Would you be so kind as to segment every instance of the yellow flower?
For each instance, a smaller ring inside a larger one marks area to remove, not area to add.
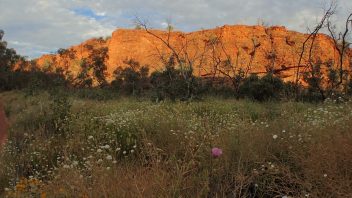
[[[47,196],[46,192],[41,192],[40,198],[46,198]]]
[[[18,183],[15,188],[17,192],[18,191],[24,191],[26,187],[26,185],[21,183]]]

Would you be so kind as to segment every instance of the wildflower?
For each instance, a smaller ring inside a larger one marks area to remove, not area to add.
[[[111,155],[107,155],[106,159],[108,160],[112,160],[112,156]]]
[[[88,136],[89,141],[90,140],[94,138],[93,136]]]
[[[71,167],[68,165],[64,165],[63,168],[68,169]]]
[[[108,149],[111,147],[109,145],[105,145],[104,147],[103,145],[103,148]]]
[[[329,175],[325,174],[322,176],[326,177]]]
[[[123,151],[124,156],[127,152],[125,151]]]
[[[221,156],[222,154],[222,149],[214,147],[215,148],[212,148],[211,152],[213,157],[216,158]]]
[[[286,131],[287,130],[282,130],[282,133],[285,133]]]
[[[131,153],[135,153],[134,152],[133,148],[132,150],[130,150]]]
[[[75,166],[77,166],[78,165],[78,161],[73,161],[72,165]]]
[[[116,164],[118,162],[115,160],[114,159],[113,164]]]
[[[273,138],[274,140],[278,138],[278,135],[273,135]]]
[[[109,170],[112,168],[108,167],[105,169]]]
[[[98,149],[97,152],[100,153],[103,151],[100,149]]]

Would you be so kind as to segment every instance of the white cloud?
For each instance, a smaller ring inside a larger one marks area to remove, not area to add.
[[[101,0],[57,0],[53,1],[45,0],[0,0],[0,29],[5,30],[5,40],[21,54],[36,58],[44,52],[48,52],[79,43],[91,37],[105,36],[110,34],[117,27],[133,27],[133,20],[135,16],[147,19],[152,27],[159,28],[164,28],[166,19],[171,19],[174,27],[184,31],[191,31],[203,28],[211,28],[228,24],[256,24],[259,18],[272,25],[284,25],[291,29],[299,31],[306,31],[306,26],[312,26],[321,15],[323,6],[327,4],[328,0],[215,0]],[[338,0],[339,8],[337,23],[341,23],[345,18],[348,12],[352,12],[352,0]],[[73,9],[86,8],[95,16],[91,17],[75,13]]]

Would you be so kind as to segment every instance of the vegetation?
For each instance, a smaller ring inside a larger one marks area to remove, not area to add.
[[[351,153],[352,145],[352,104],[342,99],[317,104],[292,102],[258,103],[245,100],[223,100],[208,98],[201,102],[168,102],[156,103],[128,98],[103,101],[82,99],[59,92],[46,92],[33,96],[27,96],[20,91],[3,92],[0,96],[6,105],[6,112],[12,125],[7,145],[0,154],[0,196],[17,197],[117,197],[121,196],[138,197],[262,197],[351,197],[352,159]],[[222,149],[222,155],[218,154],[212,156],[212,148]]]
[[[268,52],[268,59],[273,60],[264,74],[251,74],[250,70],[260,44],[254,39],[249,64],[239,69],[240,52],[235,60],[231,59],[217,35],[205,40],[204,52],[210,49],[215,72],[204,78],[194,76],[194,66],[201,68],[203,61],[187,55],[188,40],[180,51],[169,43],[169,36],[173,28],[169,23],[167,28],[169,35],[164,39],[155,34],[143,23],[137,23],[136,29],[142,29],[163,42],[171,53],[169,57],[160,57],[165,66],[162,70],[150,72],[147,65],[142,65],[134,59],[127,60],[115,70],[112,79],[107,79],[108,48],[89,45],[83,46],[89,55],[78,60],[73,50],[59,49],[55,58],[45,63],[43,68],[39,69],[34,61],[28,61],[21,57],[2,40],[4,32],[0,30],[0,98],[5,104],[5,110],[11,124],[8,142],[0,152],[0,197],[253,197],[352,197],[352,153],[352,102],[348,100],[352,94],[352,81],[349,71],[342,69],[349,44],[345,37],[336,37],[336,32],[329,22],[334,10],[331,6],[322,21],[304,43],[298,66],[294,66],[298,78],[293,82],[283,82],[278,75],[288,67],[274,70],[275,51]],[[326,22],[340,57],[337,68],[332,61],[326,63],[310,60],[303,73],[300,69],[306,44],[311,41],[310,56],[316,36]],[[80,70],[75,76],[68,71],[73,59]],[[197,54],[197,58],[204,58],[203,54]],[[104,38],[99,38],[97,42],[104,42]]]

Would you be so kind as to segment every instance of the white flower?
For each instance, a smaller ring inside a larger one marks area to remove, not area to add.
[[[78,165],[78,161],[73,161],[72,164],[73,166],[77,166]]]
[[[329,175],[325,174],[322,176],[326,177]]]
[[[98,149],[97,152],[100,153],[103,151],[100,149]]]
[[[286,131],[287,130],[282,130],[282,133],[285,133]]]
[[[90,140],[94,138],[93,136],[88,136],[89,141]]]
[[[105,169],[109,170],[112,168],[108,167]]]
[[[118,162],[115,160],[114,159],[113,164],[116,164]]]
[[[111,147],[109,145],[105,145],[104,147],[103,145],[103,148],[108,149]]]
[[[278,138],[278,135],[273,135],[273,138],[274,140]]]
[[[64,165],[63,168],[68,169],[71,167],[68,165]]]
[[[124,156],[127,152],[125,151],[123,151]]]
[[[100,163],[104,160],[100,159],[96,162],[99,163]]]
[[[111,155],[107,155],[106,158],[108,160],[112,160],[112,156]]]
[[[116,148],[116,151],[120,151],[122,149],[120,148]]]

